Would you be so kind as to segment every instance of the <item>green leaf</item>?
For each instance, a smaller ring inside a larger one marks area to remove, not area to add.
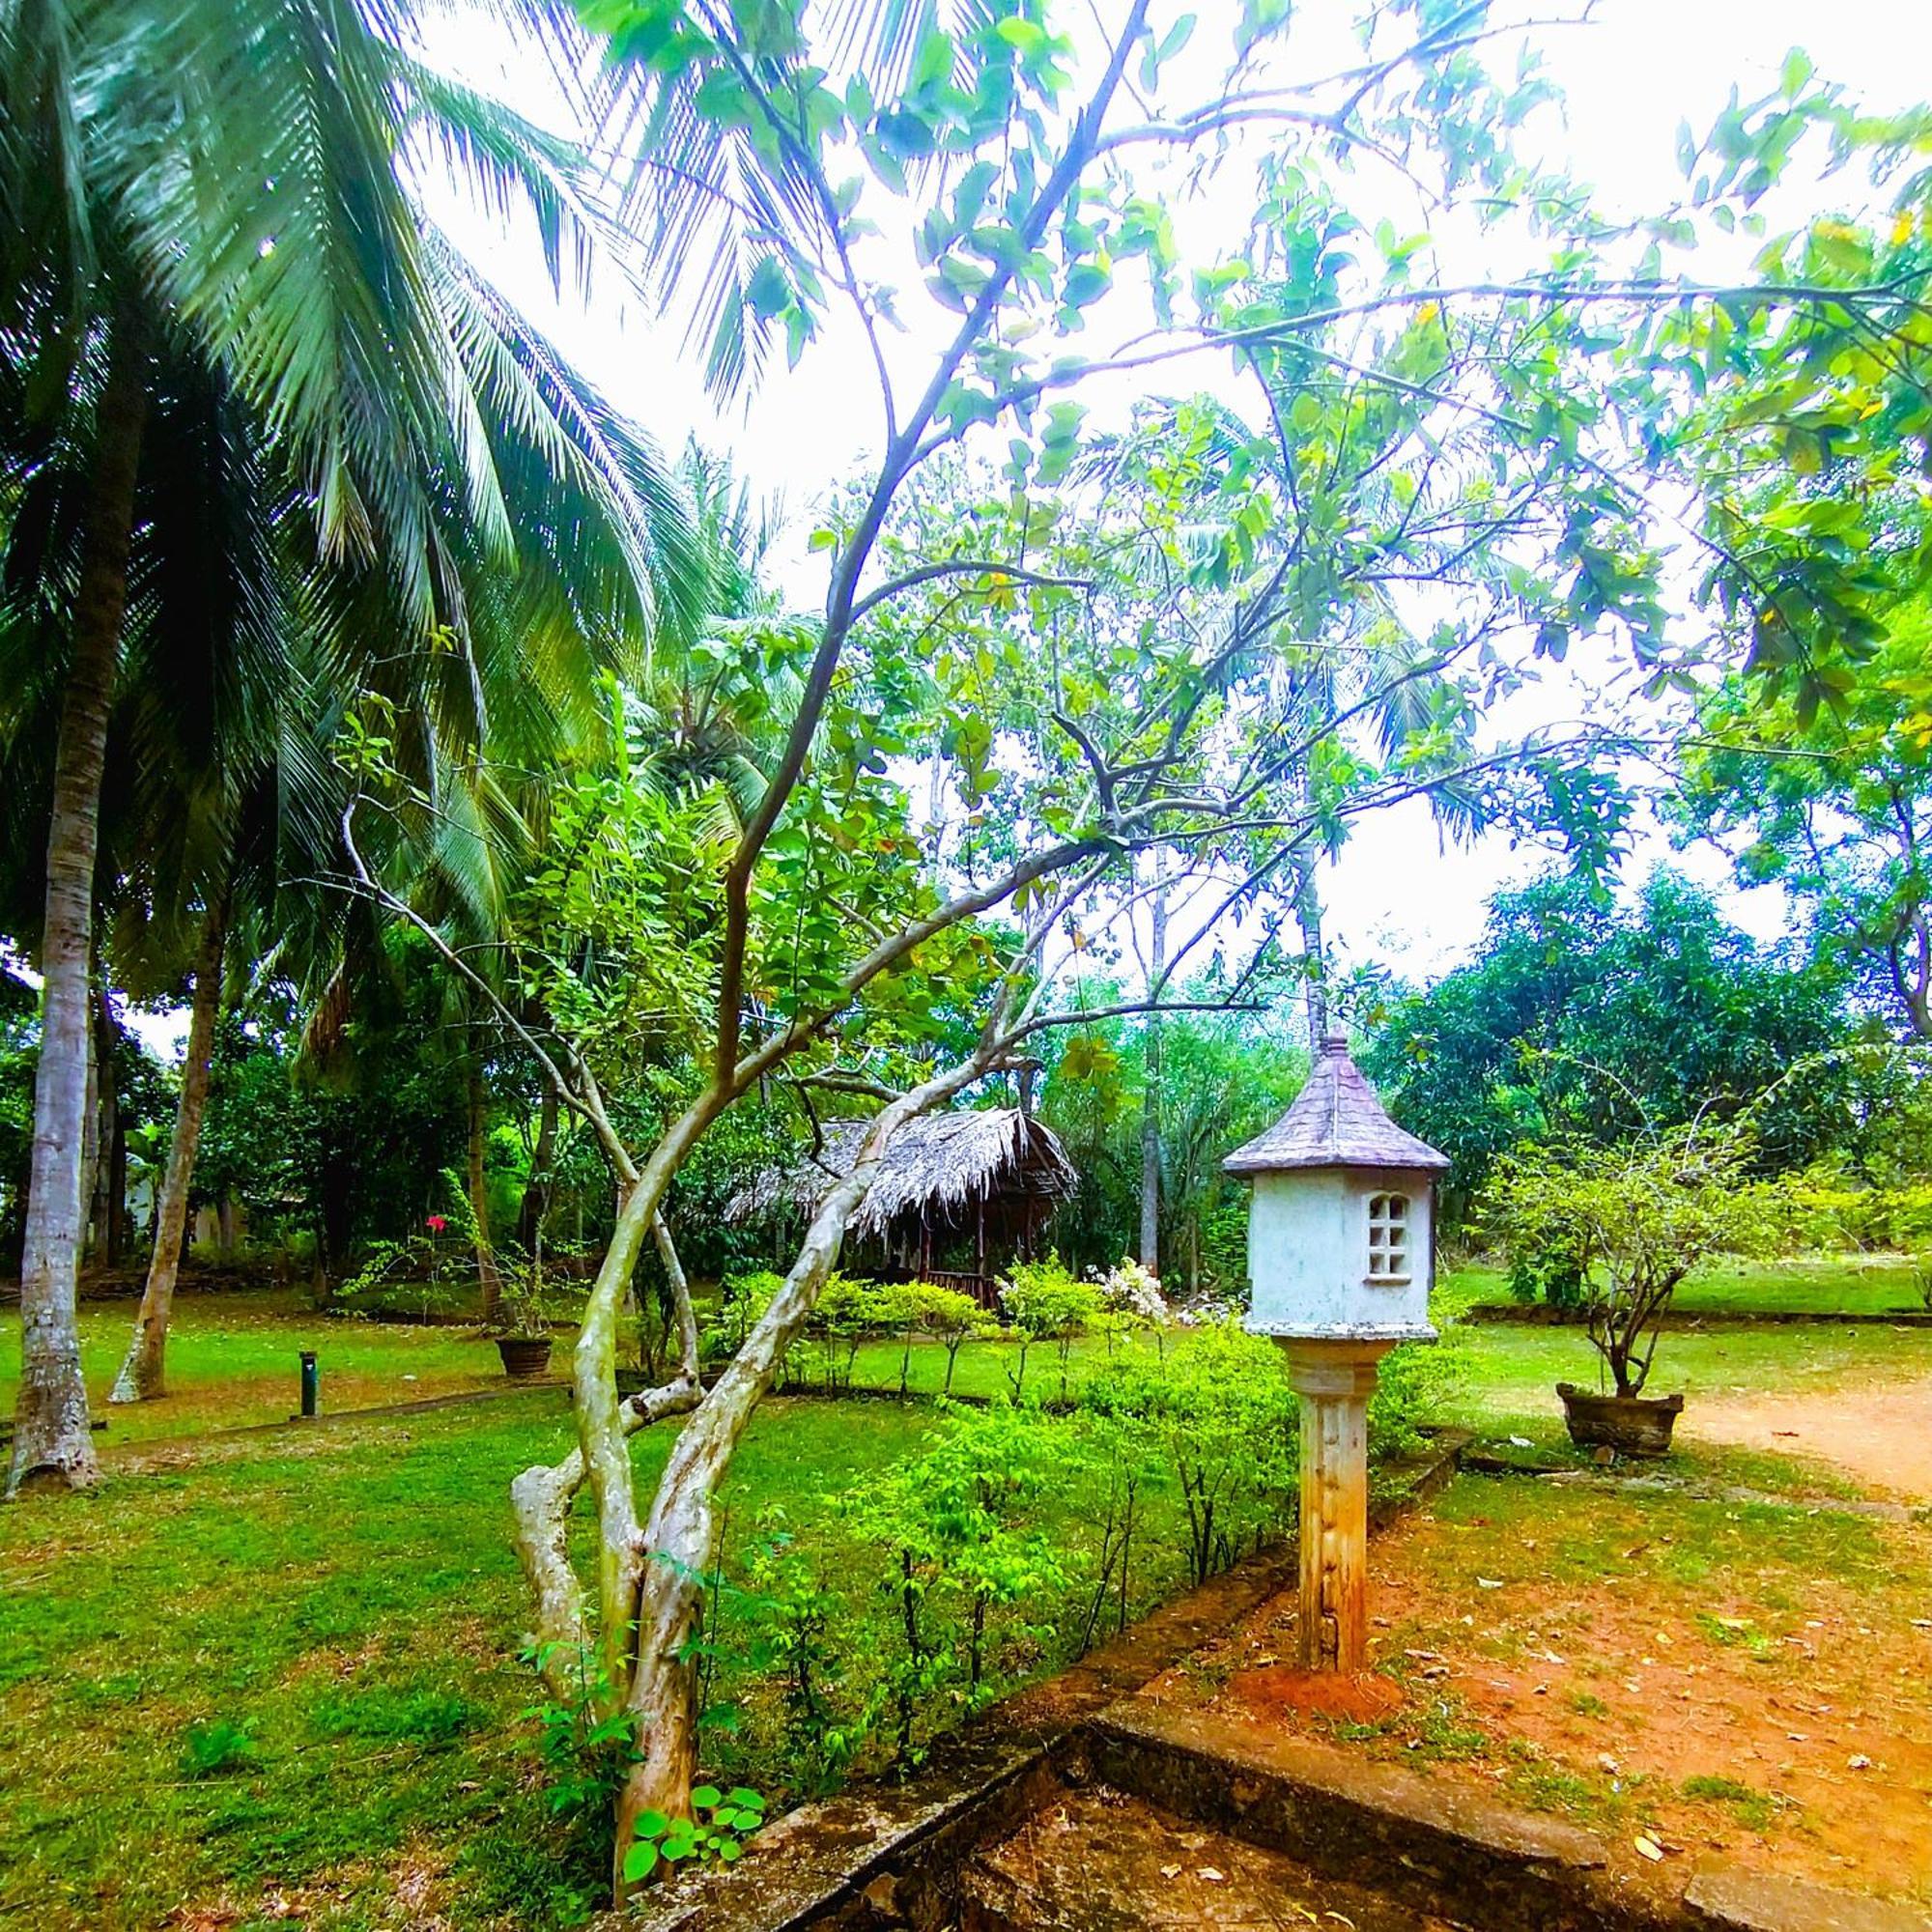
[[[705,1809],[716,1808],[723,1801],[723,1795],[715,1785],[705,1784],[695,1788],[691,1795],[693,1804]]]
[[[646,1840],[633,1843],[626,1855],[623,1868],[626,1881],[632,1883],[641,1881],[653,1872],[660,1861],[660,1853],[657,1845]]]
[[[639,1816],[636,1828],[636,1835],[641,1839],[656,1839],[664,1836],[670,1827],[670,1821],[667,1814],[658,1809],[647,1809]]]
[[[759,320],[770,321],[789,306],[792,300],[792,291],[777,257],[767,254],[756,265],[747,286],[746,298]]]

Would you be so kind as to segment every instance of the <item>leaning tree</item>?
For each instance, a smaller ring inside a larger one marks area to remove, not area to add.
[[[647,800],[625,778],[557,808],[581,831],[538,871],[516,948],[539,1009],[498,1014],[604,1145],[622,1201],[573,1358],[577,1449],[518,1478],[513,1493],[547,1669],[629,1726],[637,1756],[616,1807],[619,1890],[641,1812],[687,1813],[698,1739],[690,1643],[716,1544],[715,1492],[782,1350],[801,1328],[893,1134],[1076,1015],[1051,989],[1095,909],[1132,918],[1135,855],[1157,851],[1214,887],[1194,935],[1176,935],[1157,985],[1119,1005],[1145,1011],[1239,913],[1260,919],[1229,997],[1264,968],[1293,899],[1276,886],[1354,812],[1448,789],[1541,815],[1600,853],[1615,829],[1611,795],[1557,737],[1509,744],[1462,715],[1579,639],[1621,635],[1652,670],[1666,667],[1659,541],[1672,515],[1647,498],[1651,430],[1677,398],[1622,355],[1641,315],[1736,296],[1625,268],[1568,185],[1524,172],[1505,139],[1537,84],[1494,84],[1479,49],[1508,24],[1474,12],[1378,10],[1362,60],[1321,79],[1282,69],[1282,9],[1243,8],[1231,78],[1192,107],[1171,100],[1186,25],[1155,31],[1138,3],[1097,45],[1078,49],[1035,8],[902,37],[903,60],[836,76],[792,6],[611,0],[593,9],[638,96],[639,204],[660,264],[700,275],[697,313],[722,376],[754,365],[768,345],[804,357],[839,313],[877,376],[881,437],[875,473],[833,507],[811,543],[828,567],[823,610],[740,624],[703,645],[722,679],[797,676],[755,756],[763,786],[742,814],[709,810],[701,789]],[[881,1103],[853,1170],[824,1196],[782,1288],[708,1392],[685,1362],[669,1383],[625,1402],[615,1388],[617,1313],[680,1168],[727,1108],[771,1084],[875,1094]],[[1286,193],[1265,218],[1287,272],[1263,276],[1249,260],[1186,263],[1152,175],[1210,163],[1233,128],[1264,125],[1315,175],[1337,147],[1510,216],[1538,252],[1538,272],[1463,287],[1431,276],[1429,253],[1391,232],[1321,258],[1331,216]],[[1443,611],[1338,701],[1282,705],[1278,678],[1336,628],[1300,566],[1340,539],[1319,520],[1297,528],[1286,497],[1381,395],[1421,405],[1389,454],[1428,482],[1372,502],[1373,477],[1330,512],[1378,516],[1417,560],[1406,591]],[[1304,440],[1280,465],[1159,463],[1111,493],[1082,482],[1083,394],[1209,350],[1256,367]],[[681,1036],[690,1078],[634,1147],[608,1101],[639,1026]],[[382,811],[346,813],[355,890],[412,918],[364,822],[406,823],[416,806],[368,770]],[[1080,330],[1107,313],[1132,263],[1157,327],[1110,355],[1082,355]],[[675,1412],[686,1418],[648,1509],[639,1507],[627,1438]],[[925,299],[946,316],[937,352],[915,367],[887,332],[903,304]],[[883,194],[917,193],[910,261],[870,218]],[[942,836],[921,837],[903,779],[923,759]],[[947,1053],[931,1022],[940,988],[979,1024]],[[569,1516],[583,1493],[593,1516],[589,1577],[572,1564]],[[1783,282],[1743,297],[1802,311],[1818,292]],[[1897,301],[1884,290],[1835,297],[1884,322]],[[1482,577],[1444,564],[1487,546],[1503,561]],[[1304,341],[1346,384],[1323,384],[1292,354]],[[1719,571],[1735,556],[1719,538],[1689,531]],[[572,921],[596,924],[596,948],[561,944]],[[445,939],[452,972],[490,978]],[[1400,691],[1429,697],[1405,721]]]

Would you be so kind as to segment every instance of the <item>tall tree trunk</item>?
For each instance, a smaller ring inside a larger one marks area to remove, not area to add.
[[[473,1224],[473,1236],[480,1290],[479,1311],[485,1322],[496,1319],[501,1300],[501,1282],[491,1236],[485,1164],[486,1096],[481,1057],[473,1050],[469,1059],[468,1083],[468,1190]]]
[[[95,1022],[96,1156],[91,1216],[91,1245],[96,1258],[110,1269],[119,1264],[122,1250],[121,1226],[126,1176],[124,1123],[119,1103],[116,1052],[118,1031],[104,986],[96,992]]]
[[[80,1164],[80,1196],[82,1222],[79,1260],[83,1264],[89,1257],[95,1228],[99,1158],[100,1097],[98,1034],[93,1023],[93,996],[90,990],[90,1010],[86,1043],[86,1067]]]
[[[107,724],[126,609],[137,473],[146,402],[141,355],[126,319],[114,327],[105,385],[97,412],[95,454],[73,613],[72,648],[57,738],[41,964],[43,980],[42,1037],[36,1086],[35,1132],[22,1275],[22,1369],[7,1493],[30,1477],[49,1476],[80,1488],[98,1479],[80,1358],[75,1309],[82,1208],[81,1166],[88,1077],[94,884]]]
[[[220,1004],[226,900],[218,895],[206,913],[195,967],[190,1018],[176,1122],[159,1198],[157,1229],[144,1293],[130,1345],[109,1399],[116,1405],[147,1400],[164,1395],[164,1354],[172,1304],[186,1227],[188,1200],[210,1083],[213,1043]]]
[[[1304,986],[1310,1056],[1319,1054],[1328,1032],[1322,924],[1322,910],[1313,856],[1298,853],[1294,862],[1295,917],[1302,937],[1304,961],[1308,974]]]
[[[1159,1274],[1159,1214],[1162,1144],[1161,1140],[1162,1022],[1158,1013],[1149,1013],[1146,1023],[1146,1070],[1142,1128],[1142,1162],[1139,1244],[1139,1261],[1151,1273]],[[1166,963],[1167,894],[1165,880],[1157,880],[1151,901],[1151,938],[1150,985],[1157,998]]]
[[[528,1178],[519,1210],[518,1243],[529,1256],[537,1256],[543,1222],[552,1197],[554,1182],[553,1172],[558,1118],[558,1102],[554,1089],[546,1081],[540,1103],[539,1126]]]

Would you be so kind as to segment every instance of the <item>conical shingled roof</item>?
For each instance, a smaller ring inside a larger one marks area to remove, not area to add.
[[[1224,1172],[1242,1174],[1319,1167],[1448,1170],[1450,1158],[1396,1124],[1349,1055],[1345,1036],[1331,1035],[1324,1042],[1303,1089],[1280,1122],[1225,1158]]]

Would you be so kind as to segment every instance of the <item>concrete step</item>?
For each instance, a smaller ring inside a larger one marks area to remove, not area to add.
[[[1131,1932],[1162,1927],[1271,1928],[1318,1926],[1329,1932],[1452,1932],[1457,1923],[1392,1901],[1366,1888],[1320,1876],[1291,1857],[1200,1827],[1104,1784],[1063,1793],[1008,1838],[976,1855],[960,1876],[959,1932]]]

